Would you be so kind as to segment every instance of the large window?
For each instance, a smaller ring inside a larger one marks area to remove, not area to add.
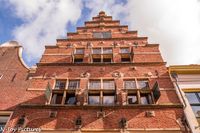
[[[77,49],[75,50],[75,54],[84,54],[84,49],[82,48]]]
[[[122,63],[127,63],[131,62],[131,53],[129,48],[120,48],[121,60]]]
[[[72,105],[76,104],[77,100],[76,102],[76,90],[80,88],[80,80],[74,79],[65,80],[61,79],[63,80],[56,80],[55,87],[52,91],[52,94],[50,104],[63,104],[61,105],[67,104]],[[67,83],[67,88],[66,86]]]
[[[102,80],[98,79],[100,80],[90,80],[89,83],[89,87],[88,100],[88,104],[93,105],[114,105],[115,103],[116,96],[115,95],[115,85],[114,80],[106,80],[100,79]]]
[[[151,92],[149,87],[148,82],[147,80],[139,79],[127,79],[129,80],[124,80],[124,89],[128,90],[127,91],[127,104],[152,104],[153,102]]]
[[[79,48],[75,49],[75,50],[73,58],[75,59],[73,59],[74,63],[82,63],[84,60],[84,49],[82,48]]]
[[[112,48],[93,48],[92,51],[92,62],[95,63],[109,63],[113,62],[113,52]]]
[[[94,32],[93,35],[94,38],[111,38],[111,32]]]

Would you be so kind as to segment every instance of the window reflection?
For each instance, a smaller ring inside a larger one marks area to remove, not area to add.
[[[138,81],[138,88],[141,89],[145,89],[149,88],[148,81],[145,81],[142,80]]]
[[[89,89],[100,89],[101,88],[101,84],[100,80],[92,80],[94,81],[90,81],[89,85]]]
[[[190,104],[195,103],[199,103],[199,101],[196,94],[194,93],[185,93],[186,96]]]
[[[124,88],[127,89],[136,89],[136,82],[132,80],[127,80],[129,81],[125,81],[124,84]]]
[[[106,105],[111,105],[115,103],[115,97],[111,95],[112,96],[104,96],[103,99],[103,104]]]
[[[96,95],[97,96],[93,95],[90,95],[92,96],[89,96],[88,102],[90,103],[88,104],[95,105],[100,104],[100,96]]]
[[[135,95],[128,95],[127,99],[128,97],[128,104],[137,104],[138,103],[137,98],[137,96]]]
[[[103,89],[115,89],[115,85],[113,80],[104,80],[103,83]]]

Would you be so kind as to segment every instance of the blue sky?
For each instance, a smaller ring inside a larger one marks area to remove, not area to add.
[[[100,10],[104,10],[108,15],[112,15],[114,19],[120,19],[122,24],[128,24],[130,30],[138,30],[140,36],[147,36],[150,43],[159,43],[164,60],[168,62],[168,65],[177,64],[200,64],[200,57],[199,53],[200,45],[200,4],[198,0],[153,0],[149,1],[143,0],[79,0],[13,0],[0,0],[0,44],[1,44],[10,40],[17,40],[24,48],[23,56],[27,64],[30,66],[38,62],[43,52],[45,45],[55,45],[57,38],[65,38],[67,32],[74,32],[77,26],[84,26],[84,21],[91,20],[91,16],[96,16]]]

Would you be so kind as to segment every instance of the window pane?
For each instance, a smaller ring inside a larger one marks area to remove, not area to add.
[[[185,93],[186,96],[190,104],[195,103],[199,103],[199,102],[195,93]]]
[[[112,62],[112,59],[110,58],[103,58],[103,62],[107,63],[105,62],[110,63]]]
[[[83,58],[75,58],[74,61],[74,63],[82,63],[83,62]]]
[[[65,104],[76,104],[76,99],[75,94],[70,94],[72,95],[67,95],[66,97]]]
[[[79,87],[79,81],[77,80],[72,80],[74,81],[69,81],[68,88],[69,89],[78,89]]]
[[[101,58],[93,58],[93,62],[96,63],[97,63],[101,62]]]
[[[128,104],[137,104],[138,103],[137,100],[137,96],[133,95],[128,95]]]
[[[103,36],[103,38],[111,38],[111,32],[102,32]]]
[[[97,49],[93,49],[93,54],[101,54],[101,49],[99,48]]]
[[[61,104],[62,102],[63,94],[55,94],[55,93],[52,95],[51,104]]]
[[[100,96],[89,96],[89,100],[88,98],[89,104],[95,105],[93,104],[100,104]]]
[[[112,48],[104,48],[103,50],[103,54],[111,54],[112,52]]]
[[[101,85],[100,81],[90,81],[89,85],[89,89],[101,89]]]
[[[148,83],[148,81],[144,81],[140,80],[139,82],[138,80],[138,88],[141,89],[145,89],[149,88]]]
[[[125,87],[124,85],[125,89],[136,89],[136,82],[134,81],[129,80],[131,81],[125,81],[124,83]]]
[[[103,89],[115,89],[115,86],[114,81],[107,80],[109,81],[103,81]]]
[[[84,54],[84,49],[76,49],[75,55],[76,54]]]
[[[130,58],[121,58],[121,62],[130,62],[131,61]]]
[[[129,48],[121,48],[120,51],[122,53],[130,53],[129,50]]]
[[[111,38],[111,32],[94,32],[93,35],[94,38]]]
[[[151,104],[152,102],[152,100],[150,94],[145,94],[144,96],[144,94],[140,96],[141,98],[141,104],[147,105],[145,104]]]
[[[192,109],[196,117],[200,117],[200,106],[192,106]],[[198,112],[199,112],[199,113],[198,114]]]
[[[0,133],[2,128],[3,129],[5,126],[10,116],[0,116]]]
[[[106,105],[110,105],[115,103],[115,97],[113,96],[104,96],[103,99],[103,104]]]
[[[65,89],[66,81],[58,81],[60,80],[56,81],[55,89]]]

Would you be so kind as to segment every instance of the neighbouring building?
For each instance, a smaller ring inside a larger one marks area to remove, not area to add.
[[[116,20],[112,20],[112,16],[107,16],[102,10],[97,16],[92,18],[92,21],[86,21],[84,27],[77,27],[77,32],[73,33],[67,33],[67,39],[57,39],[57,43],[53,46],[46,46],[44,53],[36,67],[32,68],[27,68],[24,64],[19,53],[20,46],[15,42],[10,42],[0,46],[0,93],[1,97],[0,104],[0,123],[7,133],[9,128],[29,130],[40,130],[45,133],[66,133],[71,132],[96,133],[126,132],[133,133],[174,133],[189,132],[184,120],[183,105],[179,99],[167,69],[161,55],[158,44],[149,44],[146,37],[138,37],[137,31],[129,31],[127,25],[120,25],[120,21]]]
[[[177,93],[182,102],[184,106],[184,111],[186,118],[186,120],[190,128],[193,133],[200,133],[200,90],[200,65],[179,65],[175,66],[171,66],[170,65],[169,70],[171,74],[171,78],[177,90]]]

